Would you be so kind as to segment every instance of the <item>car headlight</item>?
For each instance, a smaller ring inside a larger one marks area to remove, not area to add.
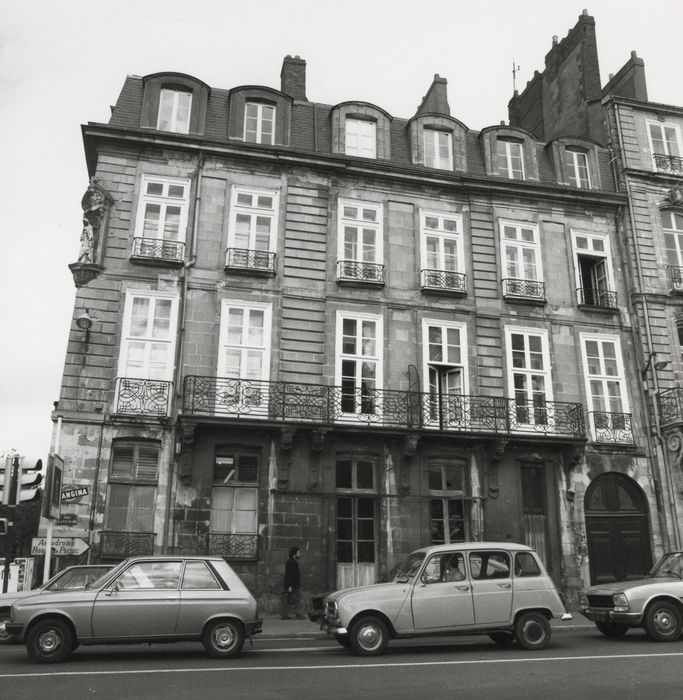
[[[585,592],[583,590],[579,592],[578,596],[579,604],[583,606],[588,606],[588,598]]]
[[[618,593],[613,595],[613,602],[615,611],[619,611],[624,612],[629,610],[629,603],[627,598],[624,593]]]

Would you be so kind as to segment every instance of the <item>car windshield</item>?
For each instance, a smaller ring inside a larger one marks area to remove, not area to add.
[[[683,580],[683,552],[666,553],[650,572],[648,575],[655,578],[677,578]]]
[[[407,557],[396,573],[394,579],[395,581],[413,578],[418,572],[425,558],[425,552],[415,552]]]
[[[56,591],[67,590],[72,590],[84,588],[88,582],[95,578],[103,571],[99,569],[92,570],[77,568],[70,568],[60,573],[60,575],[54,577],[45,587],[46,590]]]

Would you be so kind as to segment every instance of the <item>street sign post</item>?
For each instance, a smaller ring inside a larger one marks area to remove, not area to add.
[[[81,538],[77,537],[53,537],[51,540],[51,548],[53,556],[79,556],[88,550],[89,546],[87,542]],[[31,556],[45,555],[48,542],[48,537],[32,538],[31,549]]]

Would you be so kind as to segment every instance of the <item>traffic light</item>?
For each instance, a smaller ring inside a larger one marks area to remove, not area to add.
[[[18,476],[20,468],[20,458],[18,454],[13,453],[6,456],[4,462],[0,465],[2,469],[2,484],[1,503],[7,505],[13,505],[16,503]]]
[[[42,460],[38,459],[34,466],[25,463],[21,466],[16,503],[19,503],[39,500],[41,495],[41,490],[39,487],[43,479],[42,469],[43,467]]]

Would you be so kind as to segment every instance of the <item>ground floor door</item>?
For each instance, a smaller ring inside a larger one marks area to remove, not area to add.
[[[586,529],[591,581],[592,585],[614,581],[639,578],[645,575],[652,565],[649,524],[646,497],[634,480],[622,474],[611,472],[602,475],[593,480],[586,493],[585,499]]]
[[[336,546],[337,562],[336,585],[337,589],[373,584],[376,580],[375,561],[376,505],[375,498],[371,496],[339,496],[336,500],[336,525],[337,541]]]

